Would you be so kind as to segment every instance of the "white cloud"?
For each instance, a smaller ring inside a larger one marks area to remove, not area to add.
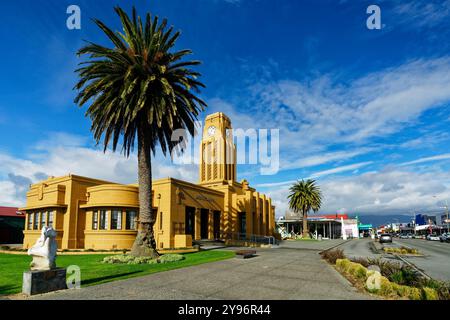
[[[311,178],[318,178],[324,176],[350,171],[354,171],[355,170],[369,165],[373,163],[372,161],[369,161],[365,162],[348,165],[342,166],[322,171],[311,174]]]
[[[439,199],[450,199],[450,173],[436,169],[426,173],[395,169],[385,169],[379,172],[371,172],[353,176],[328,179],[321,179],[317,182],[322,191],[324,201],[320,213],[335,213],[341,211],[344,206],[347,213],[354,214],[407,214],[439,210]],[[288,207],[287,196],[289,192],[289,186],[269,188],[266,192],[271,196],[276,207],[277,216],[284,215]]]
[[[222,99],[214,99],[210,101],[211,111],[224,111],[232,117],[234,127],[253,128],[280,128],[280,153],[281,169],[306,167],[351,159],[367,152],[383,151],[372,143],[375,139],[388,137],[399,133],[404,129],[418,123],[421,117],[426,111],[443,106],[450,101],[450,56],[433,59],[419,59],[356,78],[349,82],[342,81],[341,76],[325,75],[299,81],[294,80],[264,81],[254,84],[249,88],[250,92],[245,98],[233,99],[233,104]],[[344,149],[349,151],[329,151]]]
[[[395,6],[392,11],[395,17],[395,22],[410,26],[415,28],[420,27],[433,27],[438,25],[447,21],[450,16],[450,0],[439,1],[427,0],[416,0],[412,1],[402,1]]]
[[[419,164],[429,162],[444,160],[446,160],[450,159],[450,153],[446,153],[448,154],[443,154],[434,156],[426,157],[411,161],[400,164],[400,166],[406,166],[415,164]]]
[[[326,153],[322,153],[315,155],[307,157],[301,158],[295,161],[287,163],[282,169],[286,170],[287,169],[292,169],[312,167],[333,162],[350,159],[359,155],[365,154],[372,150],[372,148],[361,148],[357,150],[347,151],[339,151]]]

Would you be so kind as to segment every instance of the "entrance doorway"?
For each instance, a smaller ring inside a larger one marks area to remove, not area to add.
[[[239,212],[239,228],[240,226],[239,232],[242,234],[246,234],[246,214],[245,212],[241,212],[240,214]]]
[[[192,237],[192,239],[195,239],[195,208],[186,206],[185,211],[185,234],[190,234]]]
[[[221,216],[221,212],[219,211],[214,211],[214,218],[213,231],[214,239],[220,239],[220,226],[221,222],[220,220]]]
[[[209,214],[209,210],[207,209],[201,209],[201,215],[200,219],[201,227],[201,238],[204,239],[208,239],[208,230]]]

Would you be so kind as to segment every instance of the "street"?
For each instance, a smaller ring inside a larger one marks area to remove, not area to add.
[[[430,241],[418,239],[395,239],[394,244],[402,245],[418,249],[420,253],[424,255],[424,257],[405,257],[405,259],[415,265],[429,276],[437,280],[450,281],[450,243],[442,243],[438,241]]]
[[[386,244],[386,246],[400,247],[403,246],[418,249],[423,256],[414,257],[412,256],[403,256],[404,259],[413,264],[419,269],[434,279],[444,281],[450,281],[450,244],[436,241],[430,241],[418,239],[394,239],[392,244]],[[345,243],[338,248],[344,250],[344,254],[348,257],[366,257],[373,258],[394,259],[401,262],[391,255],[375,253],[371,248],[371,239],[366,238],[364,239],[356,239]]]

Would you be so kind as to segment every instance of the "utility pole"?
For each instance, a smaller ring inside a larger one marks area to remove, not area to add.
[[[447,233],[449,233],[450,232],[449,227],[450,223],[449,216],[449,211],[448,202],[449,201],[445,200],[446,205],[445,206],[446,210],[447,224]]]

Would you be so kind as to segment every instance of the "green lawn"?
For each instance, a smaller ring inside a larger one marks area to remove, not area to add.
[[[175,269],[210,262],[231,258],[235,255],[232,251],[214,251],[204,251],[193,253],[184,254],[185,259],[180,261],[161,264],[146,265],[142,264],[138,265],[106,264],[101,263],[102,259],[107,255],[58,255],[57,260],[57,267],[66,267],[70,265],[79,265],[81,272],[82,287],[128,278],[146,275],[153,273]],[[23,272],[29,269],[29,265],[31,261],[31,257],[26,255],[4,254],[0,254],[0,295],[9,294],[13,294],[21,292]]]

